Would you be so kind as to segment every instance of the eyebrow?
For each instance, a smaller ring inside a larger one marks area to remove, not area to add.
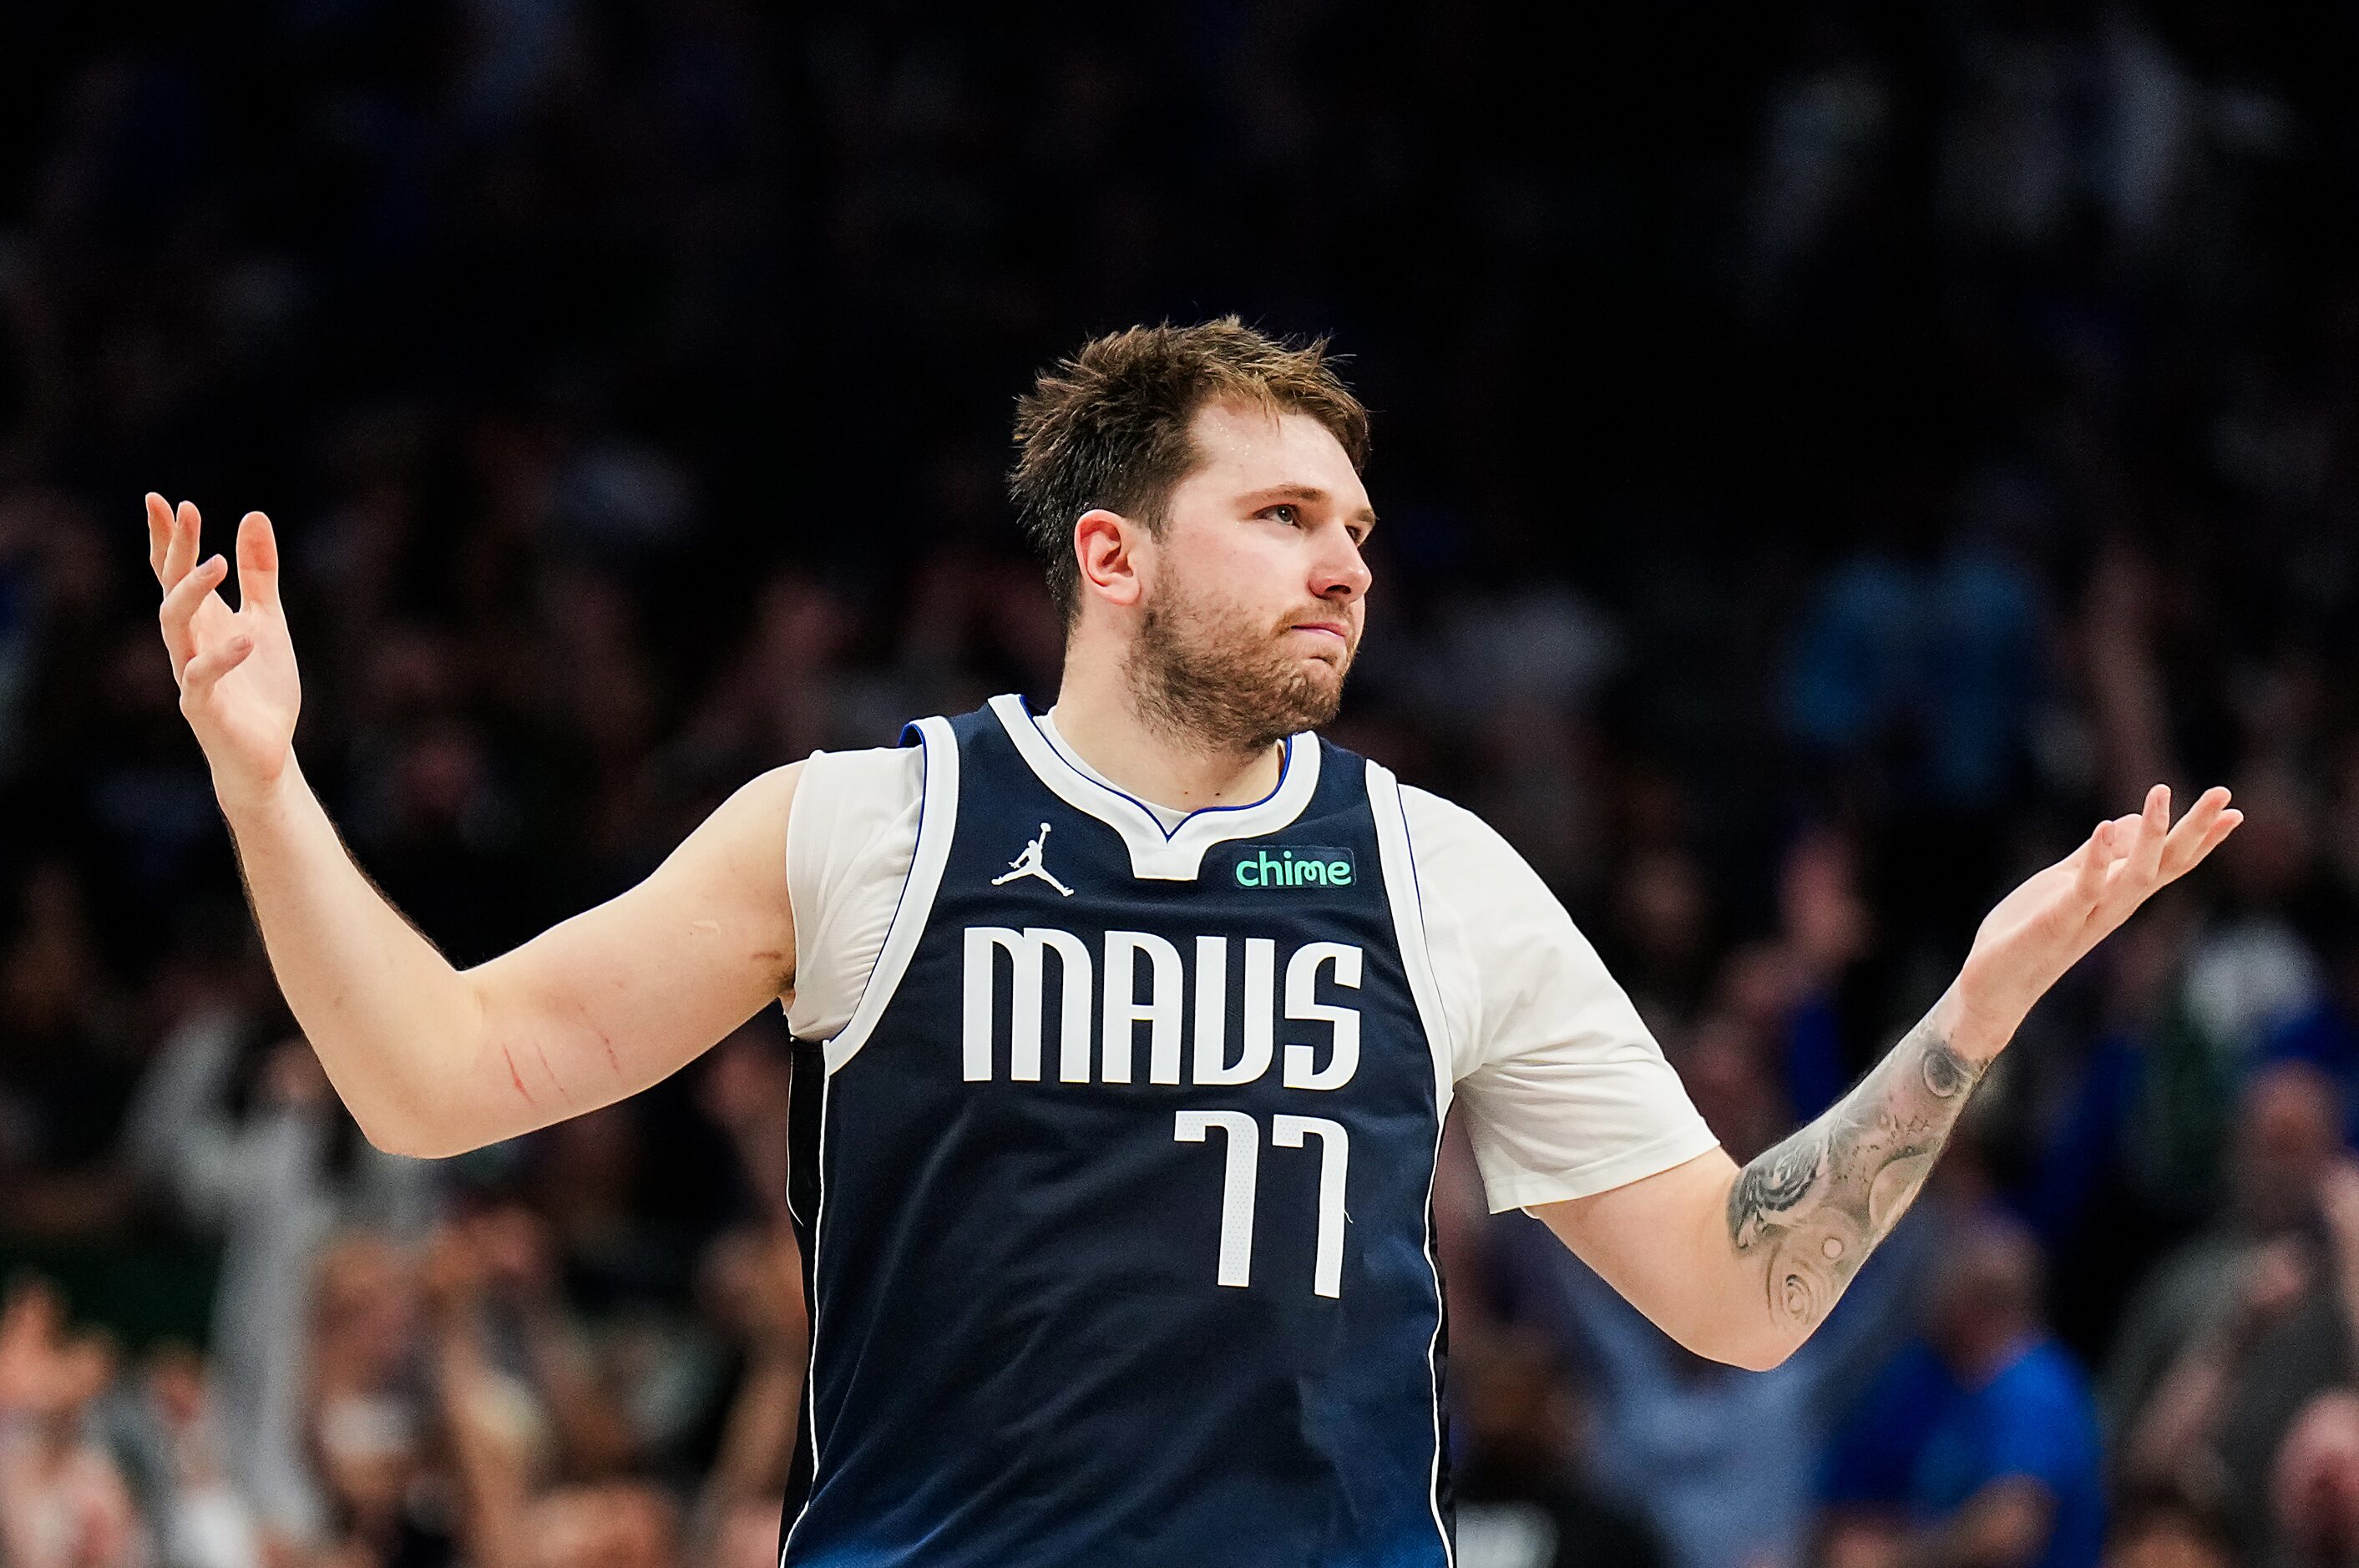
[[[1332,499],[1330,493],[1317,486],[1299,484],[1287,483],[1247,493],[1244,498],[1248,501],[1274,501],[1292,499],[1313,505],[1326,504]],[[1378,519],[1372,506],[1363,506],[1349,520],[1362,522],[1372,528]]]

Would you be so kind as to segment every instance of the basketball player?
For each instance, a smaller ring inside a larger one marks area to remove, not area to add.
[[[1020,400],[1012,491],[1069,628],[1061,689],[1044,712],[1010,694],[963,716],[919,719],[899,748],[817,755],[747,782],[640,886],[473,970],[455,972],[355,869],[291,749],[299,693],[269,522],[248,513],[238,531],[239,608],[216,594],[228,563],[199,557],[197,510],[147,499],[164,635],[279,982],[339,1093],[374,1144],[424,1158],[451,1155],[614,1102],[670,1074],[763,1007],[781,1000],[799,1041],[789,1196],[805,1250],[813,1347],[780,1553],[786,1565],[1446,1564],[1452,1559],[1440,1428],[1442,1326],[1430,1199],[1443,1115],[1460,1103],[1492,1206],[1527,1208],[1674,1338],[1703,1356],[1765,1369],[1807,1338],[1917,1192],[1977,1081],[2040,994],[2155,890],[2200,862],[2240,820],[2215,789],[2172,826],[2164,789],[2011,893],[1984,920],[1954,985],[1845,1100],[1742,1171],[1720,1149],[1630,1004],[1533,871],[1475,817],[1321,739],[1363,634],[1367,590],[1366,416],[1320,352],[1274,343],[1231,320],[1097,339]]]

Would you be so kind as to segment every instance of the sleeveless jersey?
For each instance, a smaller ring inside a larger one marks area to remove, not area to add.
[[[903,738],[923,746],[923,799],[911,870],[866,988],[840,1034],[796,1046],[789,1200],[803,1249],[811,1336],[806,1398],[782,1523],[781,1568],[1069,1568],[1216,1563],[1261,1568],[1450,1568],[1452,1552],[1440,1413],[1444,1328],[1430,1196],[1451,1073],[1397,786],[1386,769],[1306,733],[1288,740],[1279,785],[1260,803],[1196,811],[1169,833],[1138,803],[1074,768],[1013,696],[972,713],[918,721]]]

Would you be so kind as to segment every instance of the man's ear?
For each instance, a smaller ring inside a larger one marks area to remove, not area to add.
[[[1147,530],[1136,521],[1105,508],[1094,508],[1082,514],[1075,522],[1073,539],[1082,589],[1119,605],[1136,604],[1144,593],[1137,551],[1147,537]]]

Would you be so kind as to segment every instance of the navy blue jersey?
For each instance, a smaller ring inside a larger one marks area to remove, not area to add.
[[[1430,1195],[1450,1074],[1397,785],[1384,768],[1306,734],[1289,740],[1280,784],[1261,803],[1196,812],[1168,834],[1140,804],[1087,777],[1057,752],[1017,698],[909,727],[924,752],[924,797],[912,868],[865,993],[835,1039],[798,1047],[789,1197],[803,1245],[812,1330],[809,1386],[780,1546],[785,1568],[1259,1564],[1277,1568],[1448,1568],[1451,1554],[1440,1412],[1443,1326]]]

